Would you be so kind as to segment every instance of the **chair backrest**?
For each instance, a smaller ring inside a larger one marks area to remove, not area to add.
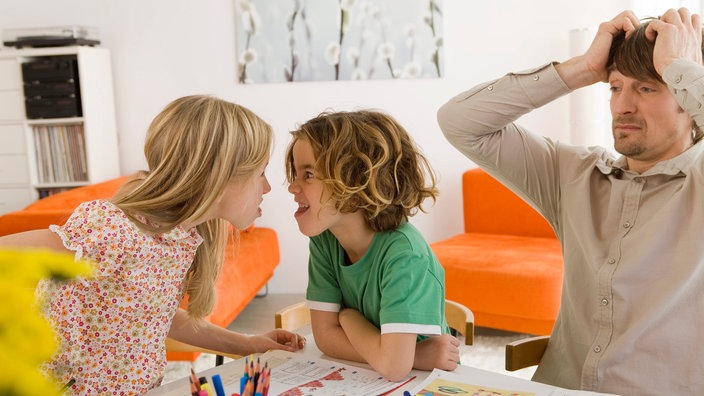
[[[474,332],[474,317],[472,312],[466,307],[454,301],[446,300],[445,309],[446,319],[449,326],[457,331],[464,336],[466,345],[472,345]],[[286,307],[280,310],[275,313],[275,328],[294,331],[311,323],[310,312],[305,302],[300,302]]]
[[[290,331],[294,331],[310,324],[311,323],[310,312],[305,301],[304,301],[286,307],[280,310],[275,313],[275,328],[282,329]]]
[[[548,237],[555,238],[554,231],[546,220],[533,208],[502,184],[480,168],[473,168],[463,173],[462,183],[465,233],[474,233],[505,234],[538,237]]]
[[[506,345],[505,350],[505,367],[507,371],[514,371],[539,364],[541,360],[549,341],[549,336],[537,336],[515,341]]]
[[[473,345],[474,327],[474,317],[472,311],[460,303],[446,299],[445,308],[445,315],[448,326],[463,335],[465,340],[466,345]]]

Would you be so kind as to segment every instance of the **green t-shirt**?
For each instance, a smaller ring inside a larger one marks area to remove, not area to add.
[[[330,231],[326,231],[310,239],[309,280],[306,298],[311,309],[338,312],[343,307],[353,308],[359,311],[383,333],[412,333],[420,335],[436,335],[449,332],[444,313],[445,298],[444,271],[430,247],[416,228],[409,223],[404,223],[394,230],[375,234],[367,253],[353,265],[346,265],[344,249]]]

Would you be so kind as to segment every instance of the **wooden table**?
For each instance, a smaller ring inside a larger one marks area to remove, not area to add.
[[[498,373],[475,368],[468,366],[460,365],[453,373],[461,376],[463,380],[470,384],[475,384],[493,388],[525,392],[533,392],[537,396],[576,396],[599,395],[599,393],[592,392],[568,390]],[[196,374],[200,377],[206,376],[209,380],[213,375],[218,374],[222,377],[224,383],[233,383],[241,377],[244,368],[245,358],[234,360]],[[339,362],[347,365],[370,369],[369,365],[335,359],[323,354],[316,346],[312,334],[308,334],[306,347],[295,354],[309,359],[316,360],[324,359],[328,361]],[[149,392],[148,395],[175,396],[190,396],[189,378],[183,378],[163,385]],[[431,372],[426,371],[414,370],[409,375],[414,378],[389,394],[389,396],[403,396],[404,391],[414,389],[424,381]],[[272,378],[276,378],[276,370],[272,370]],[[228,392],[226,396],[231,396],[232,392]],[[467,345],[461,348],[472,348]]]

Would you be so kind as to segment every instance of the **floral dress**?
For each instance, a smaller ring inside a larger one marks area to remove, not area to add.
[[[69,389],[76,394],[141,394],[160,384],[166,363],[165,340],[182,295],[182,284],[202,239],[194,228],[188,231],[178,227],[165,234],[150,234],[141,230],[131,222],[119,208],[107,201],[98,200],[81,204],[63,226],[53,226],[49,228],[61,237],[65,246],[76,253],[75,257],[93,260],[96,267],[92,278],[74,280],[65,283],[41,282],[37,292],[44,305],[44,310],[56,331],[61,346],[52,360],[44,365],[47,372],[63,384],[75,379],[75,384]]]

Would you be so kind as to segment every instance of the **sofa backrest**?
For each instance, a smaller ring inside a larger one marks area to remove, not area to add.
[[[128,180],[129,175],[90,185],[79,187],[35,201],[23,209],[0,216],[0,236],[38,229],[44,229],[53,224],[61,225],[67,220],[77,206],[82,202],[97,199],[107,199],[113,196],[118,189]]]
[[[465,232],[474,233],[505,234],[538,237],[548,237],[555,238],[554,231],[542,216],[519,197],[483,170],[479,168],[474,168],[464,172],[462,181],[463,191],[463,203]]]

